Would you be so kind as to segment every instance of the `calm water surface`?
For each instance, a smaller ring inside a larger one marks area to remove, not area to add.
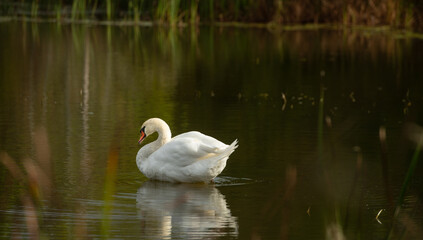
[[[423,163],[418,163],[406,189],[402,209],[394,222],[392,217],[416,146],[416,139],[423,131],[416,125],[423,125],[423,40],[400,37],[388,32],[338,30],[278,31],[259,29],[222,28],[176,29],[121,26],[66,25],[9,22],[0,24],[0,172],[0,237],[5,238],[29,237],[33,234],[48,238],[82,238],[197,239],[201,238],[260,239],[340,239],[343,235],[350,239],[382,239],[388,237],[410,239],[422,238],[423,227]],[[135,161],[140,123],[151,117],[159,117],[168,122],[174,135],[191,130],[197,130],[229,143],[238,138],[239,147],[230,158],[226,168],[213,184],[175,184],[149,181],[138,171]],[[380,138],[380,129],[386,129],[386,141]]]

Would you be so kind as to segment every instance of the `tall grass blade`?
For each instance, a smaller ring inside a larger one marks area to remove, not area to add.
[[[62,6],[60,1],[57,5],[55,5],[56,21],[58,24],[61,21],[62,17]]]
[[[74,0],[72,4],[71,18],[72,20],[76,20],[77,16],[77,10],[79,2],[79,0]]]
[[[159,0],[157,5],[156,12],[156,19],[160,22],[164,22],[166,17],[166,14],[168,3],[166,0]]]
[[[111,0],[106,0],[106,5],[107,19],[109,22],[112,18],[112,4]]]
[[[209,0],[209,14],[210,22],[214,22],[214,0]]]
[[[129,2],[132,3],[133,19],[133,20],[135,23],[139,22],[141,17],[142,7],[143,1],[141,0],[136,0]]]
[[[195,25],[193,24],[197,24],[197,14],[198,4],[198,0],[191,0],[190,13],[190,24]]]
[[[38,2],[34,1],[33,0],[31,7],[31,17],[33,18],[37,18],[38,16],[38,9],[39,7]]]
[[[409,183],[411,179],[414,174],[418,161],[421,149],[421,146],[423,142],[423,136],[422,138],[418,144],[413,154],[409,167],[402,186],[400,194],[398,200],[398,206],[400,206],[404,203],[404,199],[406,191],[408,187]]]
[[[178,21],[178,14],[179,10],[180,0],[173,0],[170,2],[169,17],[169,21],[172,26],[176,26]]]
[[[395,238],[394,233],[394,228],[399,219],[399,217],[401,210],[405,197],[410,181],[414,175],[417,166],[422,145],[423,145],[423,131],[419,126],[410,124],[408,127],[409,134],[411,139],[417,142],[416,148],[412,156],[411,161],[402,185],[401,189],[400,194],[397,201],[397,205],[394,213],[392,226],[389,234],[387,239],[391,239]],[[404,234],[404,230],[403,232],[402,236]]]

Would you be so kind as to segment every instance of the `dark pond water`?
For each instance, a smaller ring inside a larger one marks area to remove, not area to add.
[[[283,239],[379,239],[390,238],[417,239],[423,237],[423,165],[421,160],[412,169],[408,183],[403,187],[423,122],[423,40],[403,37],[390,32],[338,30],[321,30],[277,31],[262,29],[202,27],[198,29],[144,28],[129,26],[62,25],[9,22],[0,24],[0,182],[0,238],[29,237],[33,234],[52,239],[81,238],[197,239],[202,238]],[[135,158],[140,124],[150,117],[160,117],[169,124],[174,135],[191,130],[197,130],[229,143],[238,138],[239,147],[230,158],[226,168],[213,184],[175,184],[149,181],[136,169]],[[398,201],[402,207],[394,216]]]

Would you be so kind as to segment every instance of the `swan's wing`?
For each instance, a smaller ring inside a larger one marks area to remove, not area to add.
[[[216,139],[207,135],[201,133],[197,131],[189,131],[191,132],[184,133],[176,136],[172,138],[172,140],[183,139],[195,139],[200,141],[206,146],[211,146],[217,148],[225,148],[229,145],[227,145]]]
[[[154,152],[149,158],[154,158],[154,161],[161,162],[161,164],[171,164],[180,167],[184,167],[192,164],[200,160],[206,159],[214,156],[225,150],[229,146],[211,137],[205,135],[198,132],[190,132],[188,133],[182,134],[175,137],[169,142],[164,145]]]

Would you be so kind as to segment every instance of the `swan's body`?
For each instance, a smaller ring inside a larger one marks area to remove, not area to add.
[[[148,120],[143,124],[140,132],[141,134],[140,143],[149,135],[157,131],[159,136],[157,140],[144,146],[139,150],[136,158],[136,162],[139,169],[146,177],[157,180],[175,182],[209,182],[222,172],[230,155],[237,147],[237,139],[230,145],[225,144],[216,139],[196,131],[187,132],[171,138],[171,132],[169,126],[162,120],[158,118],[153,118]]]

